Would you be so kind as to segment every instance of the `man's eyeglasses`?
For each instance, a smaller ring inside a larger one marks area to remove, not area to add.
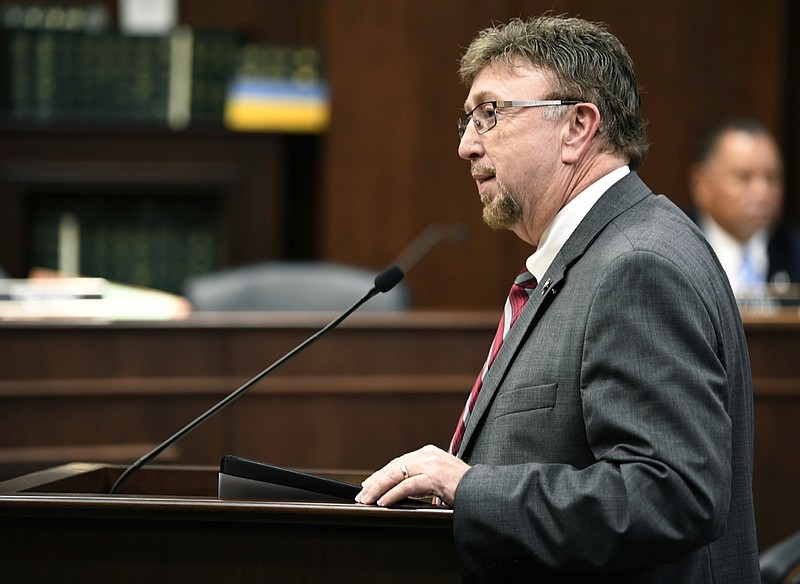
[[[542,107],[568,105],[574,105],[582,102],[576,100],[538,100],[534,101],[490,101],[479,104],[469,112],[463,115],[458,118],[458,131],[459,139],[462,138],[471,119],[478,134],[484,134],[493,128],[497,123],[497,118],[496,113],[498,109],[510,107]]]

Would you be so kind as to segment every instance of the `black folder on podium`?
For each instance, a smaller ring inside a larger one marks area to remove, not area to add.
[[[218,486],[218,499],[253,499],[278,501],[349,502],[353,503],[356,495],[361,491],[360,487],[349,483],[312,474],[247,459],[232,455],[226,455],[221,459]]]
[[[355,503],[355,497],[361,490],[360,486],[334,479],[296,470],[285,468],[232,455],[226,455],[221,459],[218,483],[218,498],[222,500],[249,499],[279,501]],[[431,504],[420,500],[406,499],[399,502],[397,506],[408,507],[431,507]]]

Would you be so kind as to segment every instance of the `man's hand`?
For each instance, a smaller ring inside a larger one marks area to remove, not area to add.
[[[434,496],[447,505],[452,506],[457,485],[470,466],[458,458],[432,445],[428,445],[420,449],[397,458],[393,460],[381,469],[375,472],[362,483],[362,490],[356,497],[356,501],[363,504],[376,504],[380,506],[390,506],[407,497],[419,497]]]

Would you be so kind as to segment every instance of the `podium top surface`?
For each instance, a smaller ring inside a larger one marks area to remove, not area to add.
[[[437,508],[382,508],[349,503],[261,501],[251,500],[220,500],[216,494],[218,469],[212,467],[158,466],[145,467],[134,473],[121,494],[108,495],[109,488],[126,467],[95,463],[71,463],[0,482],[0,517],[58,517],[111,518],[133,514],[139,519],[178,519],[198,521],[242,521],[250,523],[310,523],[323,525],[382,526],[443,529],[452,530],[452,510]],[[335,472],[336,478],[352,480],[356,475]]]

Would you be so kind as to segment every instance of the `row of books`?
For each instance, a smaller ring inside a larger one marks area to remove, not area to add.
[[[107,6],[99,2],[91,2],[83,4],[38,4],[15,2],[6,2],[0,8],[0,26],[13,29],[22,28],[30,30],[55,30],[66,31],[99,32],[109,30],[111,19]]]
[[[102,277],[116,282],[156,289],[180,295],[186,278],[218,269],[222,263],[223,250],[220,200],[216,196],[170,197],[155,195],[118,196],[60,195],[40,194],[35,197],[31,210],[31,257],[33,265],[61,272],[93,277]]]
[[[4,17],[0,30],[0,111],[5,119],[14,122],[52,124],[152,125],[180,129],[190,126],[225,126],[234,130],[248,130],[317,133],[325,130],[329,120],[329,92],[323,76],[321,52],[315,47],[282,47],[243,41],[234,32],[198,30],[180,26],[167,35],[129,35],[103,28],[79,29],[54,26],[30,26],[30,19]]]

